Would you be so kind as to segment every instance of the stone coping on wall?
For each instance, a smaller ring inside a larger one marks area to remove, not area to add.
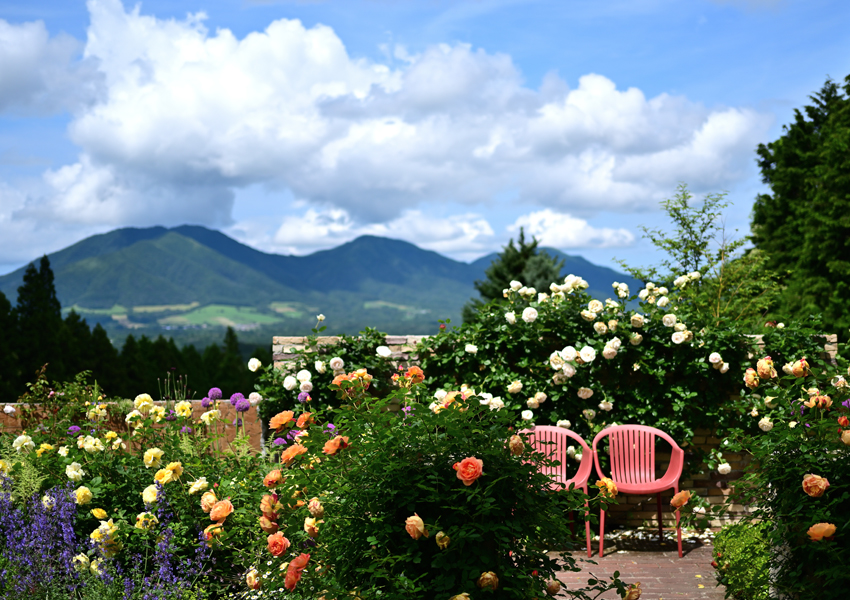
[[[305,336],[274,336],[272,340],[272,351],[275,368],[280,368],[287,362],[297,358],[296,352],[301,351],[306,347],[309,338]],[[391,351],[391,360],[399,362],[409,361],[414,352],[417,345],[420,341],[429,337],[425,335],[385,335],[385,344]],[[324,346],[337,344],[341,339],[337,336],[318,336],[317,341],[318,345]]]

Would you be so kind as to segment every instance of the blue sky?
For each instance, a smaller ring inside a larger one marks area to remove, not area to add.
[[[637,226],[665,227],[659,204],[684,181],[695,194],[728,191],[727,229],[746,233],[753,197],[763,190],[755,163],[755,146],[773,140],[828,76],[840,82],[850,71],[849,3],[836,0],[574,0],[150,1],[134,5],[116,0],[0,2],[0,274],[90,235],[120,227],[195,223],[213,227],[264,251],[305,254],[368,234],[400,238],[466,261],[498,249],[523,226],[546,244],[608,266],[615,257],[637,265],[657,260]]]

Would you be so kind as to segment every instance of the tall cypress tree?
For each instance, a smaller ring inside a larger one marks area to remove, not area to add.
[[[15,315],[10,302],[4,294],[0,291],[0,402],[11,402],[23,392],[19,387],[20,373],[17,349],[14,345],[17,339]]]
[[[23,283],[18,289],[18,296],[15,314],[17,325],[18,358],[21,366],[23,383],[33,379],[36,371],[46,363],[50,363],[48,374],[51,379],[60,379],[65,376],[63,360],[57,344],[63,324],[60,304],[55,292],[54,277],[47,255],[40,259],[38,270],[33,262],[27,267],[23,279]]]

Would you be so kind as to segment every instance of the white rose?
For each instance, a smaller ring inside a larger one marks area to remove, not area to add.
[[[549,297],[549,295],[545,293],[541,292],[539,293],[538,294],[538,300],[537,298],[538,303],[543,303],[548,301]]]
[[[556,424],[556,426],[561,428],[570,429],[572,423],[568,420],[558,420]]]
[[[386,346],[379,346],[376,350],[376,354],[381,357],[383,358],[387,358],[391,357],[392,353],[392,351]]]
[[[561,356],[567,361],[575,361],[578,355],[578,353],[575,348],[571,346],[566,346],[561,352]]]
[[[779,329],[783,329],[785,328],[785,324],[781,322],[779,323],[777,323],[776,328]]]
[[[3,412],[8,415],[14,414],[16,411],[15,407],[10,405],[5,405],[7,406],[4,406]]]
[[[619,337],[615,337],[610,340],[606,343],[618,351],[621,347],[622,342]]]
[[[542,403],[546,401],[548,397],[546,393],[542,392],[538,392],[534,395],[534,399],[540,403]]]
[[[188,493],[191,495],[204,490],[208,488],[208,483],[205,477],[201,477],[193,482],[189,483],[189,489]]]
[[[775,401],[777,397],[768,396],[764,398],[765,404],[765,405],[768,409],[772,409],[776,408],[777,404]]]
[[[80,482],[85,474],[81,464],[76,462],[72,462],[71,464],[66,466],[65,472],[67,477],[74,482]]]
[[[730,464],[726,463],[723,463],[719,465],[717,469],[718,473],[722,475],[726,475],[730,473],[732,469]]]
[[[515,380],[510,383],[507,389],[508,393],[514,394],[518,393],[522,390],[523,384],[519,380]]]
[[[529,398],[526,402],[528,408],[532,409],[536,409],[539,408],[539,402],[533,398]]]
[[[667,296],[663,296],[659,298],[658,299],[656,304],[659,308],[663,308],[665,307],[669,304],[669,300]]]
[[[580,315],[584,320],[589,321],[593,321],[596,319],[597,315],[595,312],[588,310],[581,310]]]
[[[759,421],[758,425],[761,430],[765,432],[769,432],[773,428],[773,424],[768,417],[764,417]]]
[[[645,319],[643,315],[635,314],[631,316],[630,321],[632,327],[637,328],[642,328],[645,323]]]
[[[716,352],[714,352],[710,354],[708,359],[711,364],[720,364],[723,362],[720,354]]]
[[[581,412],[588,421],[592,421],[595,417],[596,416],[596,412],[592,409],[586,409]]]
[[[559,351],[556,351],[550,354],[549,361],[550,367],[554,370],[560,370],[566,362],[564,360]]]
[[[251,372],[255,372],[260,368],[262,367],[262,364],[260,360],[256,358],[251,358],[248,362],[248,368]]]
[[[604,411],[609,412],[613,409],[613,405],[612,402],[606,400],[601,402],[600,402],[598,406],[599,409]]]
[[[480,400],[479,398],[479,403],[484,406],[484,405],[489,406],[489,404],[493,397],[492,394],[491,394],[483,392],[479,394]]]
[[[248,399],[252,407],[253,406],[257,406],[263,399],[261,395],[257,392],[256,391],[251,393],[250,392]]]
[[[67,446],[61,446],[58,450],[58,454],[63,457],[67,457],[69,452],[69,450]]]
[[[521,416],[523,420],[532,420],[534,416],[532,411],[530,410],[526,410],[522,411]]]
[[[603,349],[602,354],[604,358],[608,359],[612,359],[617,356],[618,350],[607,344]]]
[[[327,367],[324,361],[315,361],[314,366],[314,367],[317,372],[317,373],[322,374],[326,373]]]
[[[305,369],[300,371],[295,375],[296,379],[300,382],[310,381],[312,377],[311,373]]]
[[[564,375],[568,378],[570,378],[574,376],[576,372],[575,366],[571,363],[565,363],[561,370]]]
[[[522,315],[522,319],[527,323],[531,323],[535,321],[538,317],[538,313],[536,309],[532,307],[528,307],[523,310]]]
[[[320,314],[316,316],[318,322],[320,322],[324,321],[326,317],[322,314]]]
[[[515,291],[519,291],[523,286],[521,282],[514,280],[512,281],[511,281],[509,285],[511,290]]]
[[[580,351],[579,355],[584,363],[589,363],[593,361],[596,357],[596,352],[593,348],[588,346],[584,346]]]
[[[593,311],[591,312],[597,313],[602,312],[604,308],[603,302],[593,299],[588,304],[588,310]]]
[[[643,301],[647,298],[649,294],[649,290],[645,289],[642,289],[638,294],[638,298]]]
[[[448,391],[440,389],[435,392],[434,396],[438,401],[442,401],[447,395]]]
[[[516,316],[514,312],[506,312],[504,316],[506,320],[509,324],[515,324],[516,322]]]
[[[593,326],[594,331],[598,334],[603,335],[607,333],[608,329],[604,322],[595,322]]]
[[[283,386],[288,392],[293,390],[297,387],[298,383],[295,377],[290,375],[285,377],[283,382]]]
[[[671,313],[672,314],[667,314],[662,318],[662,322],[664,326],[669,327],[673,327],[677,324],[677,319],[676,315]]]
[[[568,378],[563,372],[559,371],[553,376],[552,380],[555,385],[560,385],[565,384]]]
[[[674,331],[682,332],[686,332],[687,326],[683,323],[679,322],[674,325]]]
[[[494,397],[489,403],[489,408],[492,410],[498,410],[503,409],[505,405],[503,400],[499,397]]]
[[[571,458],[575,456],[576,454],[576,448],[572,445],[571,445],[567,447],[567,455],[571,457]]]
[[[332,370],[335,371],[344,369],[345,364],[343,360],[339,357],[334,357],[329,361],[329,365]]]
[[[700,279],[701,275],[699,271],[695,271],[688,274],[689,279],[693,280],[697,280]]]
[[[677,331],[673,333],[671,337],[672,341],[676,344],[680,344],[684,342],[686,338],[685,334],[682,332]]]
[[[657,289],[657,295],[660,296],[666,296],[668,293],[668,289],[665,287],[661,287]]]
[[[720,368],[721,369],[719,369],[721,373],[726,373],[729,369],[730,367],[729,363],[724,362]]]
[[[478,350],[477,346],[476,346],[472,344],[467,344],[465,347],[465,351],[468,353],[472,354],[476,354]]]
[[[605,308],[609,310],[616,310],[620,308],[620,304],[609,298],[605,300]]]
[[[303,381],[299,387],[299,388],[301,392],[309,393],[313,390],[313,386],[312,382],[308,381]]]
[[[577,392],[578,397],[584,399],[589,399],[594,393],[592,389],[585,387],[580,387]]]
[[[34,448],[34,444],[31,437],[24,434],[17,437],[16,438],[13,443],[13,447],[18,453],[23,452],[28,452]]]

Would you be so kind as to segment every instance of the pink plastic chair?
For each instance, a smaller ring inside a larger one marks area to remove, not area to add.
[[[536,426],[519,432],[528,435],[528,442],[538,451],[544,454],[551,460],[557,461],[561,464],[551,467],[543,467],[541,472],[549,476],[556,487],[567,489],[573,484],[575,488],[580,489],[587,495],[588,491],[588,481],[592,468],[592,453],[586,442],[577,434],[564,428],[552,426]],[[574,475],[570,476],[569,464],[571,459],[566,451],[572,440],[581,446],[582,457],[577,471]],[[587,553],[588,557],[592,557],[591,544],[590,524],[585,519]]]
[[[595,468],[600,478],[605,477],[600,465],[597,446],[605,437],[609,437],[609,454],[611,470],[611,478],[617,486],[619,493],[632,494],[657,494],[659,533],[659,541],[663,541],[663,527],[661,517],[661,492],[671,489],[677,494],[679,490],[679,481],[683,470],[684,452],[668,434],[655,428],[638,425],[620,425],[605,428],[597,434],[592,443]],[[671,460],[666,472],[660,479],[655,477],[655,447],[656,437],[663,439],[672,447]],[[680,512],[677,508],[675,512],[679,557],[683,556],[680,522]],[[603,557],[605,511],[601,509],[599,556]]]

